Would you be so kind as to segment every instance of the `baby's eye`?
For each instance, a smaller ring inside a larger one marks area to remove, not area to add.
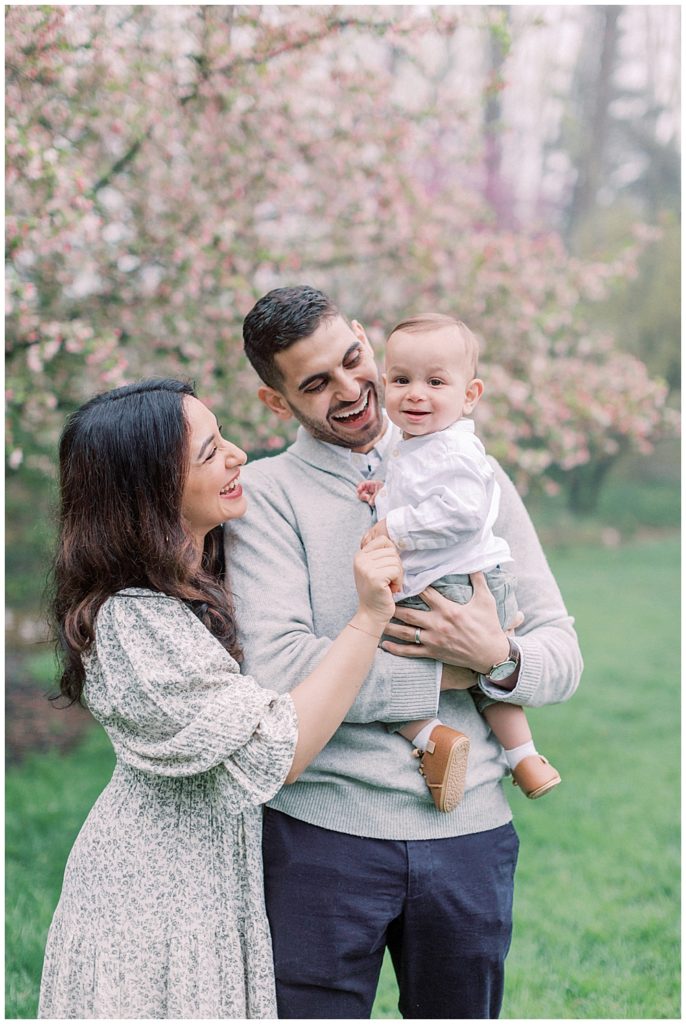
[[[441,386],[444,382],[440,379],[436,378],[430,378],[429,382],[431,386]]]
[[[407,377],[402,376],[398,376],[393,378],[392,383],[404,385],[409,382]]]

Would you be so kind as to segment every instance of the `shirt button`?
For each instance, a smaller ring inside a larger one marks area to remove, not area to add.
[[[396,449],[391,452],[392,457],[398,457],[399,453],[400,452]]]

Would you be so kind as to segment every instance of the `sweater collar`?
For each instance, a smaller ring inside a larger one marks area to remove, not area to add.
[[[299,426],[295,441],[289,449],[290,453],[304,462],[318,469],[358,484],[363,475],[350,459],[350,450],[317,440],[308,433],[303,426]],[[385,468],[386,456],[393,440],[397,439],[400,435],[398,428],[391,424],[380,440],[379,448],[382,459],[381,469]],[[380,473],[380,478],[385,474]]]

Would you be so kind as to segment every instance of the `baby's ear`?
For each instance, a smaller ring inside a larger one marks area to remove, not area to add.
[[[465,401],[463,407],[463,414],[472,412],[478,403],[484,391],[484,385],[482,380],[478,378],[473,378],[467,385],[465,392]]]

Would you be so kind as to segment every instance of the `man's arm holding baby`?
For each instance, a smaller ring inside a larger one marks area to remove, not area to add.
[[[571,697],[578,685],[583,665],[575,631],[528,514],[511,481],[497,464],[491,459],[501,491],[500,512],[493,530],[509,543],[514,562],[511,568],[517,579],[517,598],[524,620],[516,636],[522,659],[515,688],[510,691],[479,681],[481,688],[492,698],[522,705],[536,706],[563,701]],[[384,641],[384,649],[403,658],[431,657],[444,662],[468,667],[480,673],[487,673],[490,668],[507,657],[509,643],[497,620],[495,602],[481,574],[474,574],[474,597],[467,605],[460,605],[449,601],[430,588],[423,595],[431,611],[398,608],[396,614],[406,625],[388,624],[386,634],[411,642],[420,626],[422,643],[409,646]]]

